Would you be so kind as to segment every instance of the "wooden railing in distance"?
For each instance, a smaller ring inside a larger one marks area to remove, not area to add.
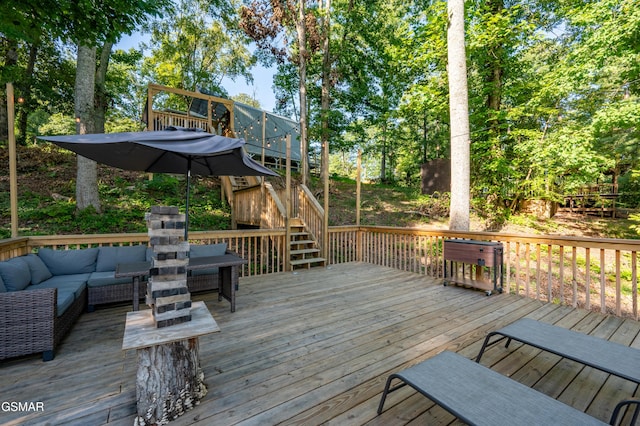
[[[503,242],[505,261],[504,291],[550,303],[564,304],[638,319],[638,254],[640,250],[640,240],[607,239],[472,232],[365,226],[342,226],[329,228],[329,264],[352,262],[366,262],[438,278],[443,276],[442,248],[444,239],[457,238]],[[226,242],[230,248],[250,261],[243,269],[242,276],[283,272],[286,249],[286,231],[282,228],[276,229],[190,232],[190,243],[195,244]],[[117,245],[148,244],[147,234],[112,234],[69,236],[35,236],[0,240],[0,260],[30,253],[40,247],[50,247],[58,249]]]
[[[154,111],[153,130],[163,130],[170,126],[201,129],[208,132],[212,132],[208,125],[208,120],[196,117],[175,113],[159,111]]]
[[[322,249],[324,246],[323,235],[324,237],[324,209],[322,208],[308,188],[304,185],[298,185],[298,216],[304,223],[309,232],[318,244],[318,248]]]

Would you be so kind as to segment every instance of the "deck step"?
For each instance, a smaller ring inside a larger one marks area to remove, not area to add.
[[[316,242],[313,240],[294,240],[290,241],[291,246],[296,245],[311,244]]]
[[[311,264],[325,262],[324,258],[317,257],[315,258],[309,258],[303,259],[291,260],[290,262],[292,266],[305,265],[309,265]]]
[[[289,234],[293,237],[298,236],[309,236],[309,233],[307,232],[299,232],[295,231],[297,232],[292,232]]]
[[[307,249],[303,249],[291,250],[290,253],[292,255],[296,255],[314,253],[318,253],[321,251],[317,248],[305,248]]]

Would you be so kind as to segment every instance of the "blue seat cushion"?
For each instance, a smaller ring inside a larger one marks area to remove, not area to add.
[[[84,289],[86,288],[87,284],[86,284],[90,277],[90,274],[73,274],[75,275],[54,276],[47,280],[39,284],[33,286],[34,289],[41,288],[57,288],[58,292],[63,291],[70,291],[74,293],[75,297],[79,297]]]
[[[136,245],[134,246],[108,247],[100,247],[99,252],[97,257],[96,272],[115,271],[117,264],[121,263],[142,262],[146,260],[147,245]]]
[[[31,273],[28,264],[20,257],[16,257],[0,263],[0,276],[3,281],[7,291],[17,291],[24,290],[31,282]]]
[[[1,276],[0,277],[0,293],[8,292],[7,291],[7,290]]]
[[[120,278],[115,278],[115,271],[104,271],[102,272],[93,272],[90,276],[87,282],[89,287],[96,287],[112,285],[117,284],[121,284],[132,283],[132,278],[128,277]]]
[[[73,250],[54,250],[47,248],[41,248],[37,254],[54,276],[63,275],[69,275],[86,273],[90,273],[95,271],[98,249],[94,248]]]
[[[57,294],[57,316],[59,317],[74,303],[75,297],[74,291],[70,290],[64,290],[58,289]]]

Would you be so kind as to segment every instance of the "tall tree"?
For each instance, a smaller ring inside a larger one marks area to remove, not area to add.
[[[448,0],[448,7],[448,66],[451,133],[451,200],[449,229],[454,230],[469,230],[470,224],[470,146],[471,142],[469,128],[467,75],[465,39],[464,0]]]
[[[101,3],[99,8],[92,4],[88,6],[75,5],[71,7],[73,25],[71,37],[78,39],[78,65],[76,77],[76,118],[78,122],[78,134],[95,132],[95,108],[96,46],[102,42],[111,43],[116,40],[124,33],[129,33],[146,18],[148,14],[156,14],[167,4],[165,0],[157,2],[149,0],[133,3],[122,0],[112,0]],[[97,166],[95,162],[78,156],[78,167],[76,185],[76,206],[78,210],[82,210],[92,206],[98,213],[101,209],[97,186]],[[108,61],[108,55],[102,59],[103,63]],[[110,43],[108,49],[103,50],[110,53]]]
[[[83,134],[95,133],[95,112],[94,108],[95,86],[96,47],[90,47],[79,43],[78,48],[75,93],[76,134]],[[97,176],[97,166],[96,162],[82,156],[78,155],[77,160],[76,195],[76,209],[83,210],[90,206],[97,212],[101,212],[101,205],[98,193]]]
[[[300,140],[302,163],[301,168],[304,182],[308,177],[308,125],[307,108],[308,104],[307,93],[307,66],[310,55],[320,47],[315,15],[307,9],[305,0],[288,0],[284,1],[272,0],[254,0],[248,6],[244,6],[241,10],[241,27],[255,42],[261,51],[270,53],[282,67],[286,60],[297,65],[298,77]],[[284,67],[288,72],[291,68]],[[284,43],[279,37],[284,37]],[[291,33],[295,34],[294,38]]]
[[[328,182],[329,170],[329,126],[330,98],[331,80],[330,82],[331,68],[330,35],[331,23],[331,0],[324,0],[322,23],[323,53],[321,80],[322,78],[321,99],[321,145],[323,149],[322,174],[325,182]],[[325,194],[325,200],[328,200],[329,194]]]
[[[307,133],[308,129],[307,108],[307,62],[308,58],[307,47],[307,33],[305,0],[298,0],[298,11],[295,26],[297,35],[298,47],[299,97],[300,123],[300,141],[302,164],[301,163],[302,184],[306,184],[308,177],[309,170],[308,165],[308,146]]]

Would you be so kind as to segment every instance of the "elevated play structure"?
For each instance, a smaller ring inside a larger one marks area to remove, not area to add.
[[[209,133],[245,139],[245,150],[253,159],[270,168],[286,174],[286,185],[274,185],[263,178],[252,176],[220,176],[222,191],[231,206],[233,229],[243,226],[271,229],[282,228],[287,230],[289,244],[288,251],[289,269],[324,265],[327,235],[323,208],[304,184],[291,187],[291,172],[300,169],[302,160],[299,137],[299,122],[232,100],[215,96],[203,90],[195,92],[153,84],[149,84],[143,120],[147,123],[147,130],[162,130],[170,126],[202,129]]]

